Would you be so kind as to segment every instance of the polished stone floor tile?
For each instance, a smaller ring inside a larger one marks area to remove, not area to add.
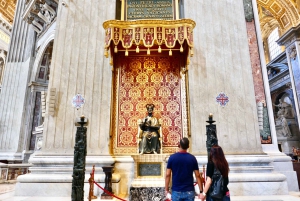
[[[15,184],[0,184],[0,201],[70,201],[72,197],[34,197],[18,196],[14,196],[14,194]],[[231,201],[300,201],[300,192],[290,192],[289,195],[280,195],[260,196],[259,195],[253,196],[233,196],[231,197]],[[88,201],[89,200],[85,197],[84,201]],[[195,201],[200,201],[199,199],[195,199]],[[99,198],[98,198],[94,200],[100,200]],[[110,201],[108,200],[101,200],[103,201]],[[112,200],[117,201],[115,198]]]

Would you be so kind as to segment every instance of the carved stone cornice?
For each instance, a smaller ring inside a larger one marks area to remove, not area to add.
[[[287,69],[285,70],[269,80],[269,83],[271,92],[272,92],[282,87],[285,87],[289,82],[290,84],[290,79],[289,70]]]
[[[0,15],[0,29],[9,35],[10,35],[10,34],[12,30],[12,25],[4,18]]]
[[[29,0],[27,1],[26,2],[26,7],[22,17],[23,17],[24,20],[33,25],[33,29],[39,34],[43,32],[45,30],[47,30],[47,26],[49,26],[56,17],[57,13],[57,9],[58,5],[56,0]]]
[[[43,82],[39,82],[31,81],[28,85],[29,88],[30,86],[31,92],[38,91],[42,91],[48,88],[48,83]]]
[[[43,31],[43,26],[44,24],[42,23],[42,19],[36,14],[32,12],[33,13],[30,13],[27,17],[27,21],[28,23],[33,25],[33,29],[39,34]]]
[[[290,29],[283,35],[277,40],[278,45],[288,47],[296,41],[300,41],[300,23],[298,26],[294,27],[293,27]]]

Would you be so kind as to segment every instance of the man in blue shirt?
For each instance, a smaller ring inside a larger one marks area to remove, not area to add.
[[[195,197],[195,193],[193,179],[193,173],[194,173],[201,192],[203,190],[202,181],[200,177],[199,169],[196,157],[186,151],[189,147],[189,141],[187,137],[180,139],[179,148],[179,152],[171,155],[168,161],[165,182],[165,186],[166,196],[169,192],[169,185],[171,176],[172,174],[172,201],[194,201]]]

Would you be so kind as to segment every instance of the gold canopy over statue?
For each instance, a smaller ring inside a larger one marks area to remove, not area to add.
[[[179,20],[146,20],[128,21],[110,20],[103,23],[103,26],[105,30],[105,56],[108,57],[108,51],[110,48],[111,54],[111,66],[113,63],[113,55],[119,51],[125,51],[125,56],[128,56],[130,51],[134,51],[136,54],[142,51],[146,51],[148,56],[155,48],[159,54],[163,51],[169,51],[169,55],[172,56],[172,50],[178,50],[183,53],[187,55],[193,56],[193,30],[196,24],[193,20],[189,19],[181,19]]]

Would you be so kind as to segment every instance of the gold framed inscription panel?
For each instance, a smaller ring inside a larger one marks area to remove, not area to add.
[[[172,20],[178,19],[175,17],[179,15],[178,11],[178,0],[126,0],[124,1],[125,13],[125,20],[129,20],[150,19]]]

